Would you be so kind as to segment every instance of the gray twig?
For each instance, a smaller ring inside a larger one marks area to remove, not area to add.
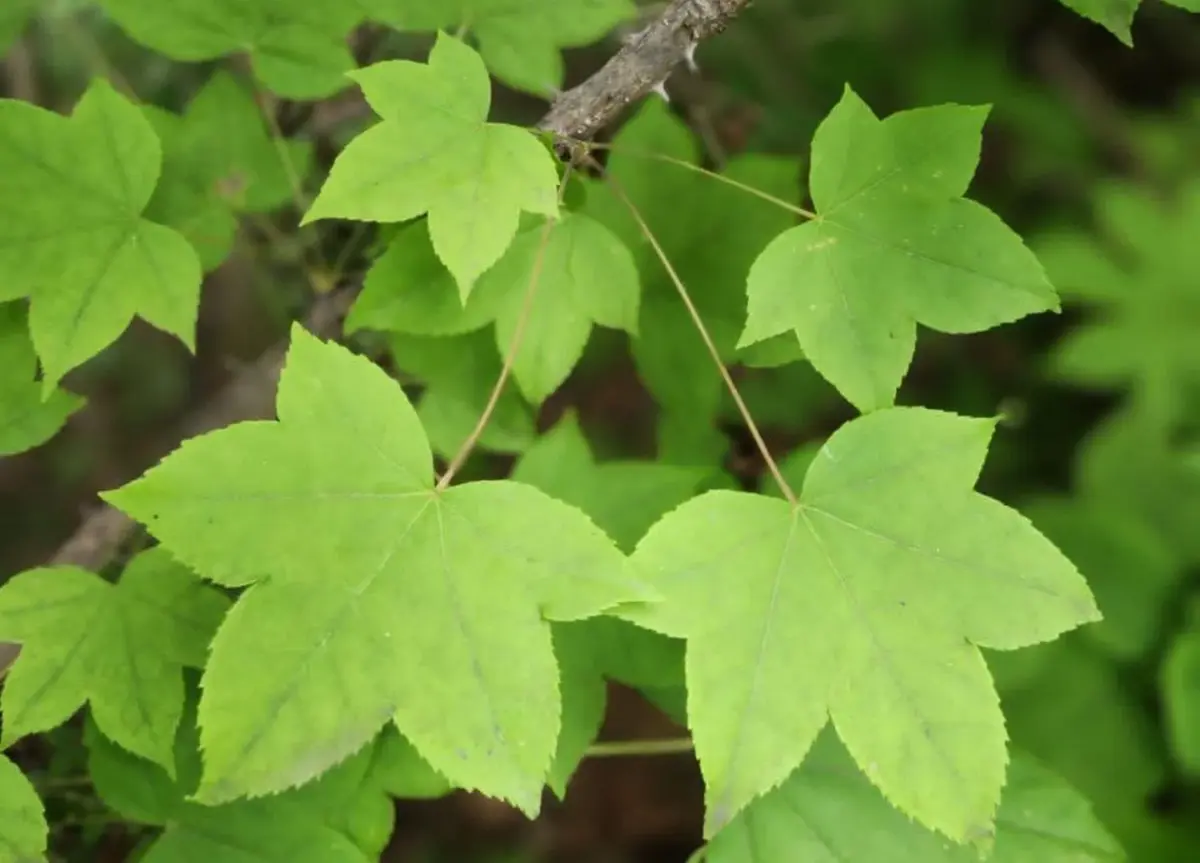
[[[627,39],[624,46],[599,71],[579,85],[559,95],[548,113],[539,124],[539,128],[569,139],[586,140],[611,123],[628,105],[660,87],[680,62],[693,62],[695,48],[699,42],[722,31],[752,0],[673,0],[660,17]]]

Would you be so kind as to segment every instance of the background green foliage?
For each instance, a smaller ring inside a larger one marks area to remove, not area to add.
[[[652,96],[601,136],[600,158],[619,189],[579,170],[558,194],[550,150],[530,131],[552,93],[592,73],[659,4],[609,0],[177,0],[5,0],[0,15],[0,429],[0,639],[23,644],[0,695],[0,861],[365,861],[685,860],[709,833],[708,863],[796,860],[968,861],[981,841],[995,863],[1195,860],[1200,850],[1200,275],[1200,18],[1195,0],[759,0],[669,81],[670,104]],[[283,381],[263,410],[279,424],[240,424],[183,445],[213,395],[280,339],[290,346]],[[953,575],[918,608],[894,607],[898,579],[929,580],[929,567],[875,554],[865,537],[893,531],[917,552],[1022,579],[1026,593],[955,593]],[[49,561],[104,491],[146,526],[98,571]],[[688,291],[803,509],[788,509],[653,246],[620,199],[630,198]],[[384,370],[292,325],[314,301],[347,284],[363,285],[347,314],[345,343]],[[422,498],[471,434],[518,328],[524,344],[486,430],[444,497]],[[699,758],[600,759],[593,740],[678,736],[690,721]],[[783,563],[806,573],[852,560],[869,600],[856,610],[842,582],[778,595]],[[901,464],[911,476],[860,494],[830,465]],[[971,732],[923,722],[960,697]],[[874,669],[889,661],[914,690],[885,692]],[[574,594],[532,574],[566,571],[588,584]],[[624,553],[652,582],[612,577]],[[692,578],[725,551],[724,582]],[[928,628],[932,619],[955,624],[953,645]],[[440,573],[414,593],[405,572]],[[850,693],[835,688],[854,673],[870,684]],[[563,216],[547,241],[542,216]]]

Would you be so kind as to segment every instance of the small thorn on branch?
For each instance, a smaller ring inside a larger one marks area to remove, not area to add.
[[[752,0],[671,0],[657,19],[623,39],[622,49],[593,76],[555,99],[550,110],[537,126],[558,136],[579,140],[589,139],[616,119],[630,104],[652,92],[665,99],[663,82],[683,61],[693,73],[699,70],[695,55],[697,43],[720,33]]]

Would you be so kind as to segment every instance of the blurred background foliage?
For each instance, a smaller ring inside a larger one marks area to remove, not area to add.
[[[879,114],[946,101],[994,106],[972,195],[997,211],[1037,249],[1065,299],[1064,310],[970,337],[923,332],[900,401],[979,415],[1004,414],[980,489],[1020,508],[1070,555],[1092,583],[1106,621],[1040,648],[991,657],[1013,739],[1084,791],[1136,862],[1200,859],[1200,308],[1200,17],[1148,0],[1136,19],[1133,50],[1051,0],[758,0],[732,29],[700,50],[701,75],[680,72],[671,83],[671,110],[690,125],[713,165],[746,151],[804,158],[813,132],[848,82]],[[173,446],[179,422],[284,333],[288,324],[332,278],[361,278],[379,239],[340,225],[296,230],[296,205],[262,212],[245,205],[233,216],[208,215],[232,253],[206,279],[195,358],[169,338],[137,322],[118,343],[66,379],[88,401],[46,445],[0,460],[0,571],[7,575],[44,562],[73,531],[98,490],[124,483]],[[623,465],[598,471],[585,455],[558,461],[550,478],[611,515],[629,542],[674,499],[647,499],[647,512],[626,513],[615,501],[643,480],[661,491],[664,482],[754,486],[763,468],[731,405],[712,397],[699,362],[663,390],[640,379],[625,335],[594,333],[585,361],[538,413],[511,394],[468,472],[476,476],[505,474],[541,431],[577,419],[599,461],[660,459],[681,469],[660,481]],[[465,795],[401,806],[389,859],[419,861],[683,861],[697,841],[700,811],[699,775],[688,758],[585,763],[567,798],[533,826],[498,804]],[[0,0],[0,50],[5,94],[68,112],[92,76],[105,75],[147,104],[181,113],[220,68],[245,72],[240,60],[179,64],[139,47],[85,0]],[[422,395],[422,414],[443,454],[462,438],[482,403],[499,358],[470,339],[378,338],[365,331],[355,337]],[[852,412],[806,365],[746,356],[735,374],[772,447],[794,467]],[[60,860],[123,860],[138,834],[97,806],[88,786],[66,781],[82,769],[81,727],[72,724],[28,746],[21,756],[41,765]],[[302,193],[313,190],[339,145],[370,120],[355,92],[297,105],[260,96],[306,173]],[[665,732],[670,721],[631,691],[617,688],[611,700],[605,734],[624,738]],[[425,35],[370,29],[355,35],[358,57],[424,56]],[[493,115],[519,123],[536,120],[545,103],[501,87]],[[568,78],[579,81],[618,46],[617,34],[602,44],[568,52]],[[279,170],[268,148],[259,163],[265,175]],[[534,452],[516,470],[538,471]]]

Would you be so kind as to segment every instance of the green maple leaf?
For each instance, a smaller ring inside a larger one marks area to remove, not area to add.
[[[773,863],[780,860],[881,861],[892,863],[979,863],[979,849],[945,843],[944,839],[914,823],[893,807],[864,779],[833,734],[823,733],[802,766],[782,786],[754,803],[712,841],[705,858],[710,863]],[[997,817],[994,847],[986,859],[991,863],[1116,863],[1127,858],[1093,814],[1087,800],[1030,757],[1014,757]]]
[[[407,739],[400,735],[394,726],[385,729],[378,739],[372,762],[373,769],[380,786],[391,796],[404,799],[437,799],[454,791],[452,784],[432,768]]]
[[[494,303],[497,308],[495,338],[502,355],[510,350],[517,327],[523,327],[522,340],[513,361],[513,376],[525,396],[532,404],[540,404],[562,384],[581,358],[594,324],[635,333],[638,325],[639,285],[637,269],[630,252],[614,234],[598,222],[583,215],[571,213],[550,225],[548,238],[540,225],[519,233],[509,250],[481,279],[476,290],[503,295],[483,303]],[[526,309],[529,286],[536,273],[538,280],[533,299]]]
[[[572,410],[524,452],[513,469],[512,479],[531,485],[584,511],[624,550],[631,551],[638,541],[661,516],[690,498],[710,472],[701,468],[628,460],[611,460],[597,463],[580,426],[577,416]]]
[[[502,362],[491,334],[479,331],[462,336],[429,338],[394,334],[387,340],[396,365],[425,385],[416,403],[417,412],[434,452],[446,458],[452,458],[475,428],[491,397],[492,389],[501,372]],[[521,452],[537,439],[533,411],[514,389],[506,388],[495,405],[490,419],[479,438],[477,447],[500,452]]]
[[[33,343],[44,368],[44,389],[48,394],[65,373],[111,344],[137,314],[193,347],[201,272],[195,251],[179,233],[141,217],[158,180],[161,157],[160,144],[144,115],[106,82],[94,80],[69,119],[20,101],[0,100],[0,302],[28,295],[31,300],[29,323]]]
[[[623,555],[582,513],[526,485],[509,481],[481,482],[435,491],[431,450],[414,410],[397,384],[375,365],[334,344],[322,343],[297,326],[278,390],[278,422],[247,422],[188,441],[153,471],[105,497],[143,522],[175,555],[224,585],[249,585],[214,638],[198,714],[206,768],[198,798],[208,803],[274,792],[310,779],[359,748],[391,719],[432,765],[454,783],[514,802],[527,812],[536,813],[559,727],[558,675],[548,621],[587,618],[648,591],[627,579]],[[257,656],[260,675],[246,669],[245,656]]]
[[[977,332],[1040,311],[1058,309],[1058,300],[1038,261],[1015,233],[987,208],[963,197],[978,162],[985,108],[944,106],[902,112],[880,121],[848,87],[841,101],[819,127],[813,139],[810,191],[818,212],[816,219],[781,233],[756,260],[748,276],[748,319],[739,344],[749,345],[789,331],[794,332],[806,357],[850,402],[863,411],[890,405],[913,356],[917,322],[946,333]]]
[[[329,177],[303,221],[338,217],[379,222],[403,222],[428,213],[428,226],[434,249],[454,276],[465,301],[476,279],[497,261],[515,237],[521,212],[557,216],[557,175],[552,154],[528,131],[511,125],[486,122],[491,96],[489,77],[480,56],[457,39],[440,33],[426,64],[404,61],[385,61],[352,73],[381,122],[353,139],[336,158]]]
[[[582,356],[594,325],[636,333],[640,290],[637,269],[632,256],[618,237],[596,220],[573,212],[550,225],[548,238],[544,223],[535,223],[520,232],[498,262],[484,273],[465,302],[459,297],[453,277],[437,259],[423,230],[407,230],[398,235],[368,274],[364,288],[351,311],[347,325],[352,331],[363,327],[421,335],[444,336],[469,332],[494,322],[495,345],[501,357],[509,351],[518,325],[523,326],[521,342],[513,363],[513,376],[525,397],[539,405],[565,381]],[[538,280],[532,302],[527,305],[528,292],[535,275]]]
[[[655,153],[697,165],[700,160],[695,141],[687,127],[658,101],[648,101],[616,137],[607,169],[638,209],[682,280],[725,362],[733,362],[746,315],[746,296],[741,287],[754,260],[774,237],[794,223],[794,217],[783,208],[721,181],[646,157]],[[644,287],[637,332],[646,334],[632,342],[637,371],[661,405],[693,415],[715,416],[723,389],[719,378],[686,371],[712,362],[708,352],[664,267],[629,214],[627,207],[600,182],[590,185],[585,211],[607,224],[635,251]],[[732,159],[723,171],[724,176],[787,202],[797,202],[800,180],[793,160],[748,154]]]
[[[1065,297],[1086,307],[1090,314],[1084,323],[1056,346],[1051,361],[1055,376],[1074,383],[1098,388],[1130,388],[1137,408],[1167,425],[1186,409],[1188,394],[1200,390],[1200,360],[1195,349],[1195,332],[1200,323],[1200,278],[1195,273],[1200,260],[1194,237],[1200,228],[1200,182],[1191,182],[1180,189],[1175,206],[1165,206],[1152,195],[1131,186],[1109,186],[1097,194],[1095,208],[1105,234],[1122,238],[1120,248],[1110,248],[1089,235],[1066,233],[1049,236],[1039,246],[1039,253]]]
[[[556,750],[547,778],[547,784],[559,799],[565,799],[568,783],[600,731],[604,719],[607,699],[607,684],[596,662],[592,647],[580,638],[564,637],[564,630],[573,624],[560,624],[554,628],[554,649],[560,665],[560,688],[562,700],[562,716]]]
[[[482,329],[495,320],[506,297],[504,291],[474,291],[463,301],[453,275],[436,254],[424,223],[402,227],[367,272],[362,289],[348,313],[345,325],[348,334],[365,329],[424,337],[445,337],[461,335]]]
[[[190,101],[182,116],[149,106],[145,109],[163,145],[164,161],[162,177],[146,210],[148,217],[175,228],[185,235],[200,254],[205,271],[215,269],[231,252],[238,213],[265,213],[292,201],[292,176],[301,183],[311,169],[312,143],[289,140],[276,147],[252,93],[229,72],[216,72]]]
[[[10,455],[38,446],[47,441],[61,429],[69,416],[83,406],[85,399],[61,389],[55,389],[43,400],[41,384],[36,380],[37,360],[27,332],[25,315],[16,303],[0,305],[0,455]]]
[[[116,586],[85,570],[68,566],[36,569],[19,574],[0,588],[0,639],[21,644],[22,649],[6,679],[2,698],[4,746],[24,736],[59,726],[87,702],[98,725],[126,750],[169,766],[174,738],[184,705],[183,667],[203,667],[207,645],[228,604],[222,596],[169,558],[165,551],[154,549],[132,560]]]
[[[958,841],[988,833],[1005,775],[1005,721],[979,647],[1008,650],[1046,640],[1099,616],[1086,584],[1070,563],[1019,514],[973,491],[995,423],[923,409],[895,408],[867,415],[844,426],[827,441],[809,469],[798,504],[742,492],[712,491],[691,500],[654,525],[632,555],[632,568],[661,592],[665,601],[624,615],[647,628],[687,640],[688,714],[707,790],[706,833],[713,834],[756,798],[783,781],[800,762],[829,718],[866,774],[900,809]]]
[[[191,863],[202,860],[219,860],[234,863],[362,863],[379,859],[394,827],[393,801],[388,797],[384,773],[378,768],[392,760],[381,737],[320,779],[301,788],[260,800],[242,801],[212,807],[200,805],[190,799],[200,775],[200,758],[192,702],[175,742],[175,768],[172,774],[117,747],[91,724],[85,727],[89,774],[100,800],[127,821],[162,829],[138,859],[154,863]]]
[[[6,756],[0,756],[0,863],[33,863],[45,860],[48,841],[48,827],[43,806],[34,787],[15,764]]]
[[[175,60],[194,62],[213,59],[242,50],[249,54],[256,76],[276,94],[290,99],[314,99],[330,96],[347,85],[346,73],[355,67],[345,37],[363,18],[358,4],[341,0],[306,0],[302,4],[287,0],[175,0],[167,6],[156,0],[100,0],[100,4],[126,33],[140,43]]]
[[[374,16],[404,30],[453,30],[465,25],[479,44],[480,53],[489,70],[505,83],[545,97],[561,88],[565,76],[560,49],[587,45],[597,41],[618,25],[636,16],[637,6],[630,0],[573,0],[569,4],[556,0],[441,0],[433,4],[426,0],[362,0]]]

